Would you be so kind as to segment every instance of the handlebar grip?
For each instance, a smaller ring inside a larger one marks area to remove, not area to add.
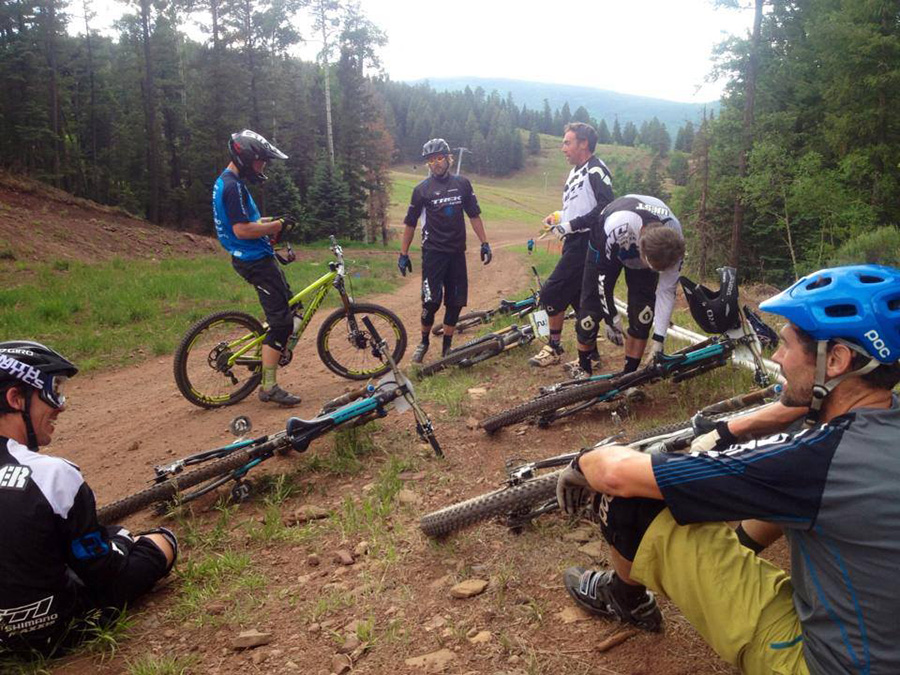
[[[373,324],[368,316],[364,316],[361,320],[374,339],[376,343],[381,343],[382,339],[380,335],[375,328]]]

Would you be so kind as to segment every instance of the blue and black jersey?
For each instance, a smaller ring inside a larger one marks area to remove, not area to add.
[[[219,176],[214,186],[212,202],[216,232],[220,243],[233,257],[248,262],[275,255],[268,236],[250,239],[240,239],[234,235],[233,224],[245,222],[252,223],[260,220],[260,213],[244,182],[231,170],[227,169]]]
[[[891,409],[857,409],[818,428],[793,434],[782,434],[708,454],[663,454],[652,456],[655,479],[674,518],[681,524],[755,518],[783,525],[791,547],[794,604],[803,629],[804,656],[812,673],[900,673],[900,643],[897,638],[900,597],[897,569],[900,554],[900,405],[895,395]]]

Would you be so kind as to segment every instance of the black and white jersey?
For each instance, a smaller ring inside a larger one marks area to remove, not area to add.
[[[479,216],[481,211],[470,181],[464,177],[447,173],[442,177],[430,176],[417,185],[413,191],[404,224],[414,228],[424,210],[425,216],[422,231],[422,248],[437,252],[455,253],[465,251],[466,233],[464,213],[471,218]]]
[[[585,163],[571,170],[566,180],[562,199],[561,222],[569,222],[573,233],[566,239],[586,236],[604,208],[614,199],[610,172],[605,163],[595,156],[591,156]]]
[[[0,646],[22,640],[33,642],[54,637],[63,629],[76,611],[83,585],[88,589],[110,586],[126,559],[126,551],[110,537],[97,520],[94,495],[75,465],[63,459],[36,453],[14,440],[0,436],[0,546]]]

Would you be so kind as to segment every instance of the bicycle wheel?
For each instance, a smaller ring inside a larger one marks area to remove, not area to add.
[[[467,360],[477,359],[481,360],[500,353],[504,349],[500,338],[495,336],[492,339],[480,342],[451,351],[448,355],[424,366],[419,371],[419,377],[429,376]]]
[[[523,482],[518,485],[506,487],[444,508],[438,511],[423,516],[420,521],[420,527],[427,536],[435,538],[444,536],[487,519],[530,507],[555,497],[557,481],[561,471],[555,471]]]
[[[171,499],[181,492],[200,483],[223,476],[240,467],[255,458],[273,451],[272,445],[268,443],[238,449],[224,457],[210,462],[192,471],[176,475],[162,483],[158,483],[97,510],[98,520],[104,524],[110,524],[119,519],[153,504]]]
[[[174,374],[176,385],[184,397],[193,404],[205,408],[224,407],[238,402],[250,394],[259,384],[261,377],[261,346],[255,347],[239,358],[234,365],[229,366],[228,362],[235,350],[263,334],[265,330],[260,322],[251,315],[236,311],[224,311],[209,315],[193,325],[182,339],[174,355]]]
[[[484,324],[490,316],[491,312],[485,311],[473,311],[462,314],[458,319],[455,328],[454,334],[462,333],[474,327]],[[437,336],[443,335],[443,324],[439,324],[432,329],[432,333]]]
[[[572,386],[555,393],[539,397],[515,407],[483,420],[480,425],[487,433],[492,433],[501,428],[516,423],[544,412],[554,411],[578,403],[583,402],[617,389],[616,377],[608,380],[601,380]]]
[[[386,340],[395,362],[399,363],[406,349],[407,337],[405,328],[399,317],[387,308],[372,303],[353,303],[351,309],[357,328],[352,330],[345,308],[340,308],[327,317],[318,332],[317,347],[320,358],[329,369],[340,376],[354,380],[364,380],[383,375],[391,367],[379,358],[373,350],[372,338],[362,323],[362,318],[367,315],[382,338]]]

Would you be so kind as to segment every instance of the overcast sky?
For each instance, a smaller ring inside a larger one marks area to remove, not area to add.
[[[707,83],[713,47],[728,34],[746,35],[752,25],[752,10],[714,9],[712,0],[584,0],[567,13],[560,9],[566,6],[560,2],[514,2],[510,0],[447,0],[441,3],[404,0],[360,0],[366,15],[387,33],[390,43],[381,51],[384,68],[393,80],[463,76],[495,77],[585,86],[685,102],[702,102],[718,98],[725,82]],[[95,26],[107,29],[122,12],[122,4],[113,0],[94,0]],[[318,51],[311,43],[302,52],[306,57]],[[309,28],[301,25],[301,32],[312,39]]]

